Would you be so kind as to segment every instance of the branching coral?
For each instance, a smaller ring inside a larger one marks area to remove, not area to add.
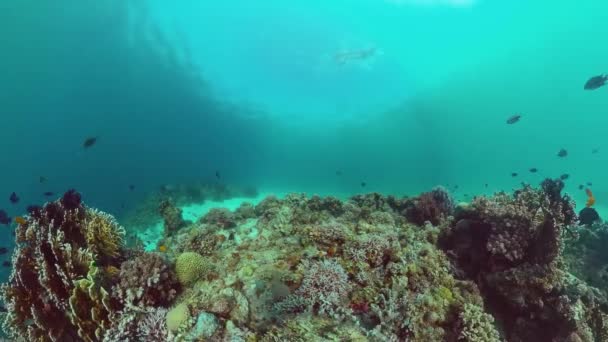
[[[149,307],[166,306],[172,301],[178,292],[179,286],[175,272],[160,254],[156,253],[147,253],[139,256],[134,259],[122,263],[119,276],[120,282],[113,287],[113,294],[126,308],[135,308],[140,311]]]

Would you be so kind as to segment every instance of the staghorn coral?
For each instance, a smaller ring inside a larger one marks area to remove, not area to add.
[[[75,340],[94,341],[98,339],[102,330],[109,326],[108,318],[116,308],[108,296],[106,288],[111,281],[111,277],[97,267],[115,267],[119,265],[118,252],[121,248],[123,230],[110,216],[83,206],[79,193],[70,190],[60,200],[47,203],[41,210],[34,212],[27,218],[27,222],[18,226],[16,232],[16,247],[12,258],[13,269],[8,282],[2,286],[2,294],[9,313],[4,322],[4,331],[14,339],[28,339],[34,341],[66,341]],[[100,247],[89,245],[104,239],[113,239]]]
[[[175,297],[179,290],[179,285],[176,274],[173,269],[161,255],[157,253],[147,253],[137,256],[135,259],[123,262],[120,268],[119,281],[112,289],[113,294],[126,308],[136,308],[140,310],[150,307],[167,306]]]
[[[288,302],[294,300],[321,314],[333,314],[347,297],[351,286],[348,281],[348,276],[342,267],[335,260],[324,260],[320,262],[309,262],[305,259],[301,267],[304,271],[304,279],[292,298],[287,299]]]

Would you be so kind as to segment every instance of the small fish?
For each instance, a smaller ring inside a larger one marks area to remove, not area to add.
[[[6,211],[0,209],[0,224],[2,224],[7,225],[11,223],[11,219],[6,212]]]
[[[8,251],[8,249],[4,247],[0,247],[0,255],[3,255],[7,253]]]
[[[132,184],[130,185],[129,186],[130,191],[134,191],[135,189],[135,185]]]
[[[21,225],[25,225],[27,222],[27,220],[20,216],[18,216],[14,218],[14,222]]]
[[[12,192],[12,193],[9,198],[10,202],[14,204],[18,203],[20,199],[15,192]]]
[[[517,177],[518,175],[518,173],[516,172],[512,172],[511,175],[511,177]]]
[[[485,188],[488,188],[488,184],[486,183],[484,184]]]
[[[44,192],[43,195],[47,197],[53,196],[54,194],[53,192],[47,191],[48,192]]]
[[[510,117],[506,120],[506,123],[511,125],[516,123],[521,120],[521,115],[517,114]]]
[[[221,178],[220,172],[218,171],[216,171],[215,174],[216,178],[219,179]]]
[[[569,174],[562,174],[560,177],[561,180],[565,180],[569,178]]]
[[[342,171],[338,170],[335,172],[336,176],[342,176],[343,172],[342,174]]]
[[[11,267],[11,263],[8,261],[4,261],[2,264],[2,266],[7,267]]]
[[[95,145],[98,139],[98,137],[89,137],[85,139],[82,146],[83,146],[83,148],[87,149]]]
[[[586,185],[588,186],[592,186],[593,185],[592,182],[587,182]]]
[[[366,187],[367,183],[366,185],[366,182],[362,182],[360,183],[361,187]]]
[[[558,157],[563,158],[567,156],[568,154],[567,150],[563,148],[559,150],[557,154]]]
[[[599,152],[599,148],[593,148],[591,151],[592,154],[597,154]]]
[[[165,252],[167,251],[167,246],[165,245],[160,245],[158,249],[159,249],[159,251],[164,253]]]
[[[43,176],[40,176],[39,178],[39,182],[41,183],[45,183],[47,180],[47,178]]]
[[[608,80],[608,75],[600,75],[592,77],[585,83],[584,88],[584,90],[594,90],[599,88],[605,85]]]
[[[579,185],[578,189],[579,187],[579,190],[583,190],[584,186],[585,185],[580,184],[582,185]]]
[[[531,168],[530,167],[529,172],[534,173],[538,172],[538,169],[536,168]]]

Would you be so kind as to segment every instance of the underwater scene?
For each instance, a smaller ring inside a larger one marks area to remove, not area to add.
[[[529,342],[608,342],[608,24],[608,2],[599,0],[276,0],[172,1],[150,0],[3,0],[0,9],[0,111],[3,125],[0,192],[0,341],[57,342],[176,341],[261,342],[284,341]]]

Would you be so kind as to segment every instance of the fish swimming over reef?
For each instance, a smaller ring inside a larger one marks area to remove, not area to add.
[[[2,264],[3,267],[11,267],[11,263],[8,261],[4,261]]]
[[[362,182],[360,183],[361,187],[366,187],[367,183],[366,182]]]
[[[511,175],[511,177],[517,177],[518,175],[518,173],[516,172],[512,172]]]
[[[39,182],[41,183],[45,183],[47,180],[47,178],[43,176],[40,176],[39,178]]]
[[[96,144],[98,139],[98,137],[89,137],[85,139],[82,146],[86,149],[90,148]]]
[[[20,199],[16,193],[14,192],[12,192],[9,198],[10,202],[14,204],[18,203]]]
[[[586,90],[594,90],[599,88],[605,85],[608,80],[608,75],[600,75],[592,77],[585,83],[584,88]]]
[[[20,216],[18,216],[14,218],[15,223],[22,225],[25,225],[27,222],[28,221],[24,218]]]
[[[47,191],[48,192],[44,192],[43,195],[47,197],[53,196],[54,194],[53,192]]]
[[[567,156],[568,154],[567,150],[563,148],[559,150],[557,154],[558,157],[563,158]]]
[[[4,247],[0,247],[0,255],[3,255],[7,253],[8,251],[8,249]]]
[[[506,123],[512,125],[510,124],[514,124],[520,121],[521,117],[521,115],[517,114],[512,116],[507,119]]]
[[[534,168],[530,168],[529,171],[529,172],[534,173],[538,172],[538,169],[533,167]]]
[[[562,174],[560,177],[561,180],[567,180],[569,178],[569,174]]]

